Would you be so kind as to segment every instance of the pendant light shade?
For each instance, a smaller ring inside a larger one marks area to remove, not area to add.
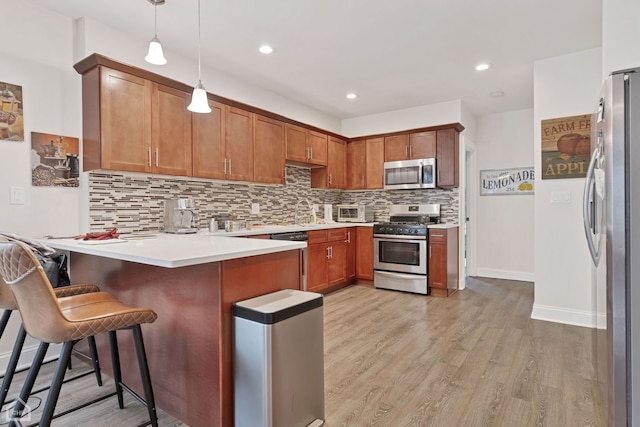
[[[206,91],[201,82],[201,50],[200,43],[201,45],[200,14],[200,0],[198,0],[198,82],[193,91],[191,102],[187,109],[190,111],[197,113],[209,113],[212,111],[209,105]]]
[[[200,80],[194,89],[190,105],[186,108],[190,111],[197,113],[209,113],[212,111],[210,107],[208,102],[207,93]]]
[[[156,0],[154,3],[154,36],[150,42],[149,47],[148,53],[145,59],[147,62],[156,65],[163,65],[167,63],[167,61],[163,54],[162,46],[157,36],[157,6],[158,2]]]

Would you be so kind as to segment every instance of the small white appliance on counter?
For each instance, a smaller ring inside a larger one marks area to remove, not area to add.
[[[188,198],[182,198],[178,199],[169,199],[165,200],[164,222],[164,233],[183,234],[192,234],[197,232],[197,230],[194,226],[196,216],[193,210],[195,207],[195,200]]]
[[[360,223],[373,222],[374,217],[373,206],[369,205],[359,204],[342,204],[337,206],[338,211],[337,222],[355,222]]]
[[[387,162],[384,163],[384,190],[407,189],[413,189],[436,188],[436,158],[427,158],[425,159],[417,159]]]

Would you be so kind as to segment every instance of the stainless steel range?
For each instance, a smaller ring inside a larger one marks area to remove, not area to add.
[[[428,224],[440,223],[440,204],[423,204],[421,205],[393,205],[390,209],[390,222],[374,224],[374,287],[379,288],[410,292],[428,295]]]

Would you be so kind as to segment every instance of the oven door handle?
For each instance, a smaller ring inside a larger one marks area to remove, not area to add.
[[[396,235],[378,234],[374,234],[373,237],[382,240],[394,240],[417,241],[422,241],[427,239],[427,237],[425,236],[411,235]]]
[[[385,271],[375,270],[375,275],[386,276],[392,278],[396,278],[413,280],[417,279],[415,278],[420,276],[424,277],[427,275],[419,274],[408,274],[396,272],[391,272]]]

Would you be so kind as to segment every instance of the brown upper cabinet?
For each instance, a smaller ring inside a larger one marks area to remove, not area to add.
[[[383,189],[384,142],[384,138],[380,137],[353,141],[347,144],[347,189]]]
[[[253,177],[253,113],[225,105],[209,100],[212,112],[207,114],[193,114],[193,142],[194,162],[193,176],[206,178],[251,181]]]
[[[148,172],[186,176],[191,174],[191,113],[186,109],[190,97],[188,93],[160,85],[130,74],[104,67],[96,67],[86,74],[83,80],[83,170],[106,169],[141,172]]]
[[[291,124],[286,124],[286,160],[294,164],[310,165],[327,166],[327,135],[322,133],[313,131],[302,127]]]
[[[315,168],[311,169],[311,188],[324,188],[345,189],[347,185],[346,171],[347,169],[347,145],[345,140],[339,139],[329,135],[327,145],[327,150],[328,156],[326,168]]]
[[[438,187],[459,187],[459,131],[454,127],[437,130],[436,143],[437,152],[436,153],[437,178],[436,183]]]
[[[285,184],[285,123],[256,114],[254,116],[254,181],[268,183]]]
[[[436,131],[426,131],[407,134],[393,135],[385,137],[385,162],[415,159],[431,158],[436,157]]]

